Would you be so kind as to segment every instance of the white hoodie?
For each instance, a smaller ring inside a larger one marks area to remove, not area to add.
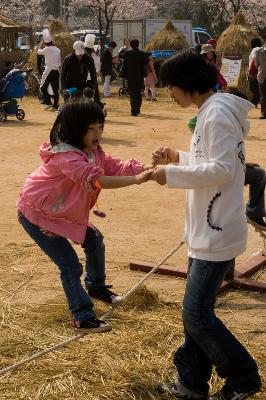
[[[198,112],[197,122],[190,146],[190,153],[179,151],[179,164],[171,164],[166,167],[166,180],[169,188],[187,188],[185,239],[189,247],[189,257],[210,261],[224,261],[232,259],[244,252],[246,247],[247,227],[243,197],[243,190],[245,174],[245,150],[244,141],[249,129],[249,123],[247,119],[247,113],[254,107],[250,102],[230,94],[217,93],[208,98],[201,107]]]

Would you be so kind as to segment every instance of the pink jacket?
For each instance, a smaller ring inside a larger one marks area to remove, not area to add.
[[[83,244],[85,237],[88,224],[89,212],[94,205],[100,192],[95,186],[95,182],[98,177],[103,175],[108,176],[135,175],[143,171],[143,164],[138,161],[133,159],[124,162],[118,159],[115,159],[105,153],[99,145],[97,150],[87,154],[74,147],[64,143],[61,143],[52,147],[48,144],[43,144],[40,149],[40,155],[43,162],[27,179],[22,189],[19,194],[19,198],[17,202],[17,207],[27,219],[37,226],[69,239],[77,243]]]
[[[144,82],[145,86],[153,86],[157,83],[158,79],[154,68],[154,64],[153,61],[149,61],[148,66],[149,66],[149,70],[148,75],[144,78]]]

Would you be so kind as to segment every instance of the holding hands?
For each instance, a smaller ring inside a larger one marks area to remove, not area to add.
[[[175,163],[179,162],[179,153],[175,150],[168,147],[161,147],[157,149],[152,154],[152,162],[154,169],[152,174],[149,179],[156,181],[159,185],[165,185],[166,183],[165,165],[169,164],[170,163]]]

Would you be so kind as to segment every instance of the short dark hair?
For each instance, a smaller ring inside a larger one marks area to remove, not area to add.
[[[130,47],[134,49],[134,48],[138,48],[139,46],[139,40],[137,39],[133,39],[131,40],[130,41]]]
[[[109,47],[113,48],[113,49],[117,47],[117,43],[114,41],[110,41],[108,45]]]
[[[262,42],[260,38],[253,38],[250,43],[252,49],[257,47],[261,47],[262,46]]]
[[[95,91],[94,89],[90,87],[85,87],[87,88],[84,88],[83,92],[83,96],[90,99],[94,97]]]
[[[74,98],[65,104],[62,110],[57,117],[50,133],[50,142],[52,146],[62,142],[69,144],[81,150],[84,150],[83,137],[87,132],[89,125],[96,123],[104,124],[105,118],[102,109],[92,100],[84,98]]]
[[[215,87],[217,80],[218,73],[216,68],[203,57],[197,53],[194,49],[183,49],[176,55],[166,60],[162,65],[160,73],[160,80],[164,86],[175,86],[180,88],[187,92],[193,93],[195,90],[202,94]]]

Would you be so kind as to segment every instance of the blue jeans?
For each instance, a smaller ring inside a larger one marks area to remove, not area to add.
[[[185,338],[184,342],[174,355],[174,363],[177,369],[180,381],[187,387],[199,393],[206,394],[209,388],[208,383],[212,373],[212,366],[215,366],[219,376],[226,379],[225,386],[237,392],[248,392],[254,389],[259,388],[261,383],[256,363],[246,350],[218,318],[214,313],[215,298],[219,288],[226,275],[234,264],[234,260],[219,262],[213,262],[189,258],[188,275],[183,307],[183,319]]]
[[[83,268],[74,249],[66,238],[62,237],[49,237],[42,232],[39,226],[32,224],[20,211],[18,214],[20,222],[28,234],[52,261],[56,264],[60,271],[60,277],[67,300],[70,311],[75,319],[82,321],[95,316],[93,309],[93,304],[87,293],[81,283],[81,277],[83,272]],[[85,240],[83,246],[86,259],[86,273],[87,284],[95,287],[105,285],[105,249],[102,234],[95,228],[88,228],[86,234]]]
[[[247,165],[245,175],[245,185],[249,185],[249,200],[246,206],[246,213],[248,217],[252,219],[255,218],[262,218],[266,216],[265,211],[265,202],[264,197],[266,180],[266,176],[265,172],[262,168],[250,166]]]

